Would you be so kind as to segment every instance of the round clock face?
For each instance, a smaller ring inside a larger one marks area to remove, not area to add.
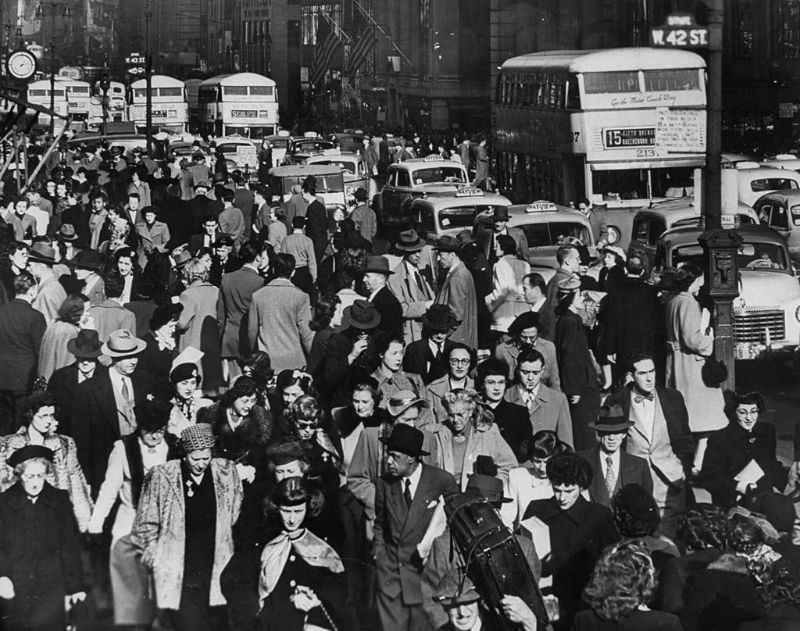
[[[7,70],[10,75],[18,79],[28,79],[35,73],[36,67],[36,61],[34,55],[27,51],[14,51],[9,57],[7,63]]]

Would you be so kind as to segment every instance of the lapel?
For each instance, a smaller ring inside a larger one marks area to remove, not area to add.
[[[593,477],[591,488],[591,494],[595,499],[596,502],[607,505],[610,504],[610,499],[603,474],[602,464],[600,458],[600,448],[595,446],[592,450],[592,459],[591,463],[595,474]],[[618,474],[616,483],[619,484],[620,475]]]
[[[174,461],[174,469],[165,469],[167,474],[165,477],[170,489],[177,499],[176,503],[181,513],[185,512],[185,500],[182,485],[183,482],[181,460]]]
[[[401,535],[405,534],[408,530],[414,527],[424,515],[428,503],[431,498],[428,497],[430,486],[430,472],[424,464],[419,464],[422,469],[420,479],[416,491],[409,508],[401,531]],[[397,484],[400,495],[400,500],[405,506],[405,500],[402,495],[402,491],[401,484]]]
[[[103,412],[102,416],[117,435],[119,431],[117,413],[118,415],[116,400],[112,383],[108,372],[104,370],[103,374],[95,375],[96,379],[96,396],[100,407]]]

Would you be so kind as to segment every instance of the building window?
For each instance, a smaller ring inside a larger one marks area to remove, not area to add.
[[[302,43],[305,45],[316,45],[318,29],[321,22],[326,20],[325,13],[336,24],[341,28],[342,18],[342,8],[341,4],[327,3],[329,4],[306,4],[301,7],[301,27]]]
[[[775,54],[776,58],[789,59],[800,58],[800,0],[777,0],[775,4],[775,35],[777,39]]]
[[[753,55],[753,0],[733,0],[731,10],[730,31],[730,39],[732,46],[733,57],[740,59],[751,59]]]

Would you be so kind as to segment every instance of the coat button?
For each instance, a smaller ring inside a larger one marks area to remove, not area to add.
[[[289,562],[294,562],[296,559],[295,555],[290,555],[289,560],[291,561]]]

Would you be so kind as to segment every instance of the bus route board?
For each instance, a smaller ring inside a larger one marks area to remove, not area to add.
[[[655,134],[655,145],[660,151],[686,153],[706,153],[706,116],[704,110],[657,108],[657,116]]]

